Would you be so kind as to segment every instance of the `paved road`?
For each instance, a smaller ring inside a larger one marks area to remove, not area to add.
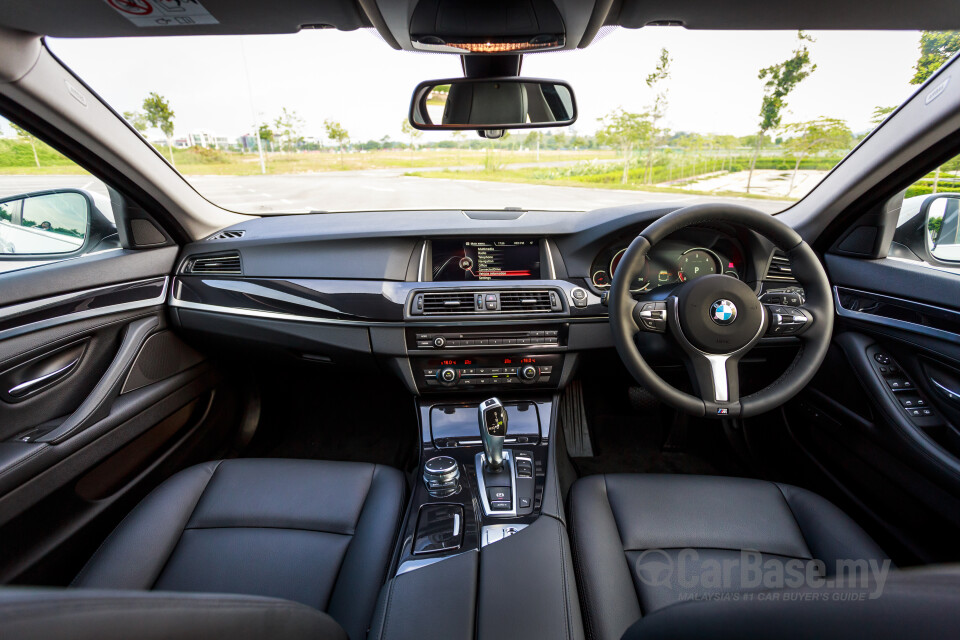
[[[249,176],[194,176],[189,179],[202,195],[225,208],[247,213],[358,210],[452,208],[490,208],[519,207],[524,209],[587,210],[610,206],[655,202],[687,205],[702,202],[725,202],[745,204],[771,213],[783,209],[788,203],[776,201],[730,197],[714,197],[669,193],[651,193],[616,190],[412,177],[403,175],[408,169],[384,169],[287,175]],[[104,188],[88,176],[0,176],[0,197],[41,189],[59,187],[80,187],[106,193]]]

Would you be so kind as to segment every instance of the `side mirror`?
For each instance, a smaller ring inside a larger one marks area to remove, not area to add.
[[[925,224],[927,243],[930,253],[935,259],[946,262],[960,262],[960,216],[960,194],[938,194],[925,202],[926,213]]]
[[[116,229],[108,199],[104,196],[78,189],[56,189],[20,194],[0,199],[0,261],[41,258],[46,256],[59,259],[79,255],[91,250],[119,246]],[[104,201],[98,204],[97,199]]]
[[[577,110],[573,90],[568,84],[560,81],[512,77],[498,78],[460,78],[428,81],[419,84],[413,94],[408,120],[414,128],[422,130],[497,130],[569,126],[577,120]]]

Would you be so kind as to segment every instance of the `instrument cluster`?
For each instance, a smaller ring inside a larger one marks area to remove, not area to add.
[[[710,246],[701,246],[680,240],[667,239],[659,243],[652,249],[639,273],[634,276],[630,288],[633,293],[645,293],[662,286],[673,285],[711,274],[722,274],[742,279],[744,272],[744,258],[737,244],[725,238],[719,238]],[[590,283],[595,290],[601,292],[609,289],[620,262],[631,240],[621,240],[605,248],[595,257],[590,270]]]

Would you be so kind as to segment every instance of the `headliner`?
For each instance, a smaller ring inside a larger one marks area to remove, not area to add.
[[[54,37],[116,37],[292,33],[310,25],[326,25],[343,31],[374,26],[392,47],[410,49],[408,25],[416,0],[214,0],[201,0],[202,4],[217,20],[219,24],[146,28],[137,27],[102,0],[3,0],[0,4],[0,26]],[[673,0],[666,2],[643,0],[555,0],[568,28],[568,48],[590,44],[601,25],[618,25],[630,28],[639,28],[657,21],[678,22],[690,29],[839,29],[940,30],[960,28],[960,2],[949,0],[886,1],[869,3],[859,0]]]

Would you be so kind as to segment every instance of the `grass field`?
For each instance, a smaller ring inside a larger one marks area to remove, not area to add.
[[[537,162],[537,154],[532,151],[498,150],[490,154],[485,150],[428,149],[415,151],[401,150],[381,150],[340,154],[332,151],[307,151],[296,153],[266,153],[266,174],[277,175],[331,171],[465,166],[482,166],[491,155],[498,164],[531,163]],[[177,169],[185,175],[256,175],[261,173],[259,157],[256,153],[237,153],[198,148],[174,149],[174,161]],[[29,144],[11,140],[0,140],[0,175],[42,175],[87,173],[43,142],[36,142],[41,166],[37,167]],[[614,152],[605,150],[588,150],[584,151],[542,151],[539,155],[539,163],[583,161],[594,158],[614,158]],[[166,148],[157,148],[164,158],[170,157]]]

